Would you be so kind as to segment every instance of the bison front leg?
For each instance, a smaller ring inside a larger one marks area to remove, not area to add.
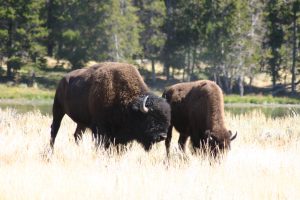
[[[78,124],[77,125],[74,135],[75,141],[77,145],[80,139],[81,141],[82,137],[82,133],[86,130],[86,127],[82,125]]]
[[[200,144],[200,136],[197,134],[192,134],[191,137],[191,141],[193,149],[194,152],[192,153],[195,153],[199,150],[201,145]]]
[[[187,142],[188,136],[182,134],[181,133],[178,141],[178,143],[180,150],[183,150],[181,151],[185,152],[186,140]]]
[[[110,143],[110,138],[108,137],[109,133],[104,127],[105,126],[97,125],[92,125],[91,128],[96,147],[97,148],[101,145],[102,145],[107,149],[109,147]]]

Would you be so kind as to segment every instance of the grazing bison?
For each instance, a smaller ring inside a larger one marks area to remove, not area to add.
[[[192,82],[175,84],[164,91],[163,96],[171,104],[171,122],[165,143],[167,152],[169,154],[170,143],[172,135],[172,131],[173,125],[180,135],[178,143],[180,148],[184,151],[185,149],[185,144],[189,136],[191,137],[192,146],[195,148],[202,148],[205,152],[208,148],[211,154],[216,155],[218,150],[229,149],[231,140],[235,139],[236,133],[233,137],[231,131],[226,128],[224,121],[224,110],[223,95],[221,89],[213,81],[206,80]]]
[[[152,144],[164,140],[166,137],[168,128],[170,124],[170,120],[171,114],[170,107],[166,100],[151,93],[136,68],[130,64],[107,62],[98,64],[89,68],[79,69],[66,74],[59,83],[55,95],[53,107],[53,121],[51,127],[51,137],[50,144],[52,148],[63,116],[67,114],[77,125],[74,135],[76,143],[81,137],[83,131],[87,128],[91,129],[94,137],[99,141],[100,136],[105,137],[109,143],[120,144],[125,144],[132,140],[136,140],[144,146],[145,150],[149,150]]]

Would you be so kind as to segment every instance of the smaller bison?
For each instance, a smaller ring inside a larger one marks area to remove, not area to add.
[[[224,107],[222,90],[220,88],[216,83],[208,80],[202,80],[193,82],[175,84],[164,91],[163,96],[171,106],[171,125],[168,131],[167,137],[165,143],[168,156],[169,154],[170,143],[172,136],[172,131],[173,125],[180,135],[178,143],[180,148],[185,152],[185,145],[188,137],[191,137],[192,146],[196,149],[201,147],[204,152],[208,150],[211,154],[215,156],[219,150],[229,149],[231,141],[236,138],[237,133],[232,137],[232,132],[226,128],[224,121]]]
[[[96,141],[99,143],[100,136],[106,138],[105,146],[108,147],[111,143],[118,144],[126,144],[131,141],[135,140],[142,144],[145,150],[149,150],[153,143],[165,140],[170,122],[171,114],[170,107],[166,100],[151,93],[138,71],[133,65],[123,63],[105,62],[91,67],[75,70],[65,75],[59,83],[55,94],[53,106],[53,119],[51,127],[51,137],[50,144],[53,149],[56,136],[60,126],[61,121],[65,114],[69,116],[77,125],[74,135],[76,142],[80,139],[83,131],[87,128],[91,129]]]

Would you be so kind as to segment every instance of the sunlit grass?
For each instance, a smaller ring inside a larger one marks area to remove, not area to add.
[[[242,103],[261,104],[300,104],[300,100],[299,98],[281,97],[274,97],[270,95],[247,95],[240,97],[242,96],[236,95],[226,95],[224,98],[225,103]]]
[[[1,84],[0,85],[0,99],[25,99],[29,100],[38,99],[53,99],[54,95],[54,90],[38,89],[39,88],[28,87],[12,86],[8,86]]]
[[[157,199],[300,199],[300,193],[300,119],[299,115],[273,119],[264,117],[261,113],[253,112],[245,115],[237,116],[226,114],[226,120],[232,131],[238,131],[238,137],[232,144],[232,150],[217,163],[213,163],[204,155],[196,156],[187,151],[186,156],[177,149],[177,135],[174,136],[171,145],[171,158],[167,161],[163,142],[159,143],[148,153],[144,151],[140,145],[134,142],[122,153],[118,154],[114,148],[105,151],[102,147],[96,151],[89,132],[85,133],[81,143],[76,145],[73,138],[75,124],[67,117],[63,120],[61,128],[58,134],[53,155],[48,153],[49,145],[51,117],[35,112],[20,114],[13,110],[0,110],[0,199]]]

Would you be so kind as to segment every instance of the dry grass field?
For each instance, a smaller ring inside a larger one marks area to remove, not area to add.
[[[54,154],[50,156],[47,152],[50,135],[50,128],[51,118],[36,112],[20,114],[13,110],[0,110],[0,199],[8,200],[21,199],[139,199],[229,199],[300,199],[300,115],[274,119],[264,117],[261,113],[250,113],[240,116],[232,116],[226,112],[226,121],[233,131],[238,130],[238,137],[232,144],[232,150],[218,162],[211,162],[207,157],[199,155],[193,155],[188,151],[185,156],[177,150],[176,135],[172,141],[171,159],[166,160],[164,144],[159,142],[148,154],[137,143],[133,143],[119,155],[114,148],[105,151],[102,147],[95,152],[90,133],[85,134],[81,143],[77,146],[72,138],[75,125],[69,118],[65,117],[57,137]]]

